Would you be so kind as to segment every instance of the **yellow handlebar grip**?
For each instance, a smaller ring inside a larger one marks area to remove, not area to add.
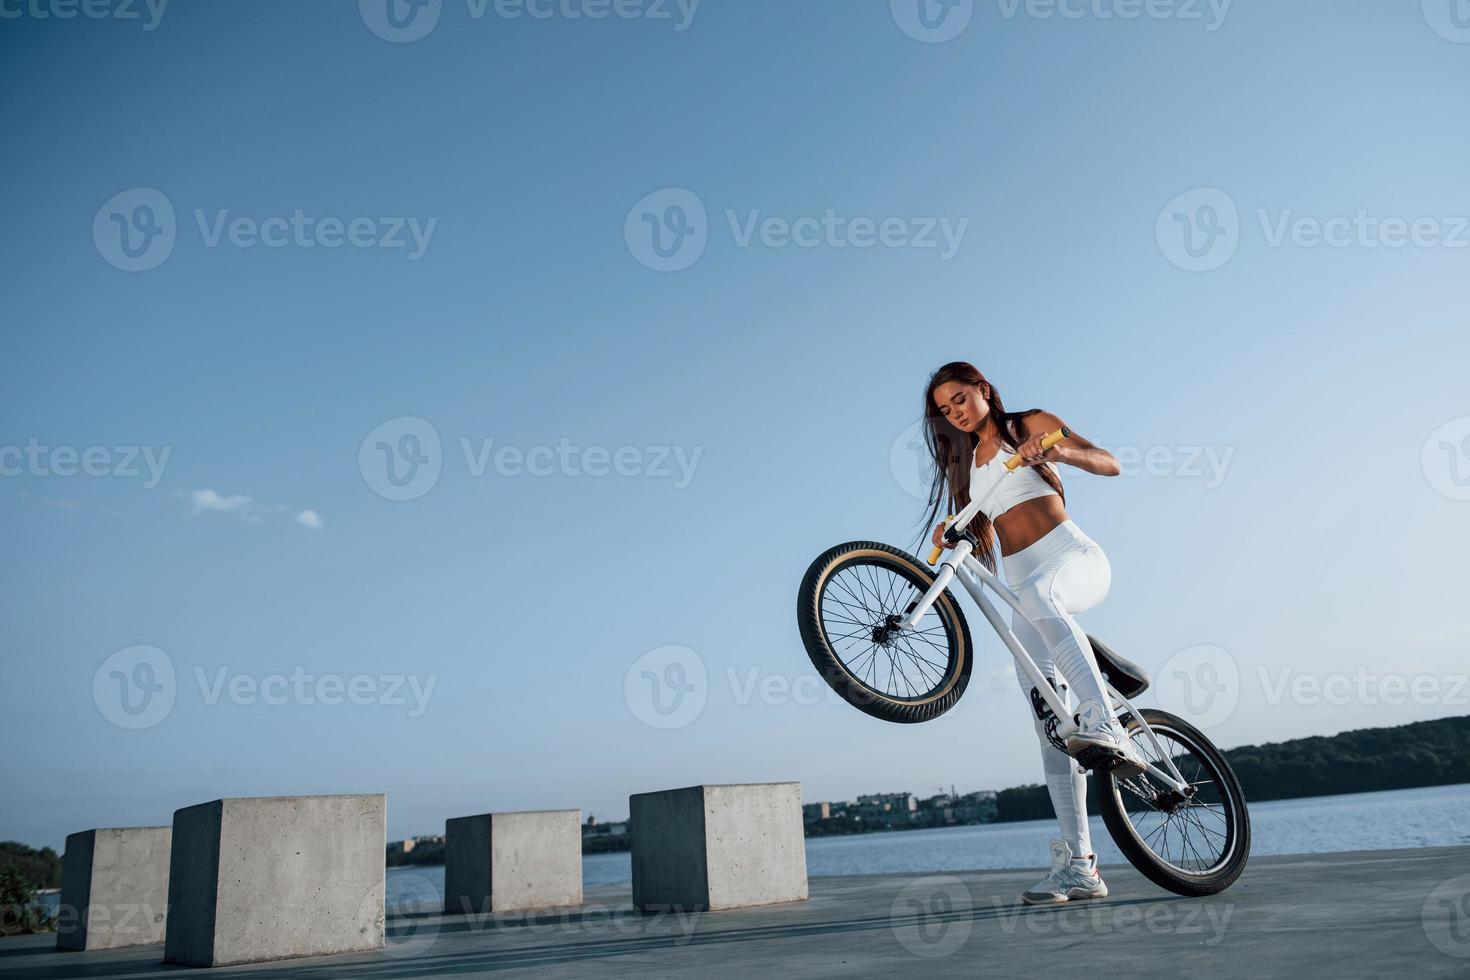
[[[928,558],[928,562],[931,566],[937,563],[943,551],[943,547],[935,547],[931,552]],[[955,515],[951,514],[945,520],[946,526],[953,521]]]
[[[1042,441],[1041,446],[1043,452],[1055,446],[1072,434],[1069,428],[1064,427],[1045,436]],[[1008,471],[1013,471],[1022,464],[1022,457],[1017,453],[1004,463]]]

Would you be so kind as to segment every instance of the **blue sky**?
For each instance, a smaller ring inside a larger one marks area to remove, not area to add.
[[[169,821],[173,809],[222,796],[387,791],[390,836],[440,832],[445,818],[489,810],[577,807],[605,818],[626,816],[628,793],[700,783],[801,780],[807,801],[878,791],[999,788],[1041,778],[1033,735],[1005,653],[970,607],[980,657],[970,691],[948,715],[922,726],[890,726],[808,693],[812,673],[794,627],[795,590],[807,563],[830,544],[865,537],[911,546],[921,508],[907,438],[929,370],[955,357],[980,364],[1013,408],[1044,407],[1134,463],[1117,480],[1064,471],[1071,515],[1110,555],[1113,590],[1083,625],[1161,675],[1155,703],[1189,698],[1188,677],[1220,689],[1195,707],[1224,746],[1470,712],[1463,594],[1470,465],[1467,310],[1470,17],[1447,2],[1162,4],[1129,19],[1127,2],[960,4],[926,33],[911,3],[627,2],[599,19],[595,0],[524,6],[445,0],[395,34],[377,2],[137,5],[61,20],[49,0],[29,0],[0,19],[6,155],[0,476],[0,728],[14,750],[0,785],[0,837],[59,847],[69,831]],[[671,729],[639,699],[642,670],[670,658],[702,675],[698,709]],[[392,489],[377,442],[426,458],[433,484]],[[126,714],[116,679],[161,684],[173,673],[156,719]],[[683,249],[659,272],[648,221]]]

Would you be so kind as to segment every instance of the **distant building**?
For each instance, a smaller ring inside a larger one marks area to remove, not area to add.
[[[917,799],[914,795],[907,793],[890,793],[886,794],[875,794],[859,796],[857,801],[859,808],[869,808],[882,812],[913,812],[917,810]]]
[[[804,833],[808,836],[950,826],[994,822],[997,814],[996,792],[980,791],[959,795],[952,786],[947,794],[942,790],[936,795],[920,799],[911,793],[885,793],[860,795],[855,802],[820,802],[802,804]]]
[[[594,815],[590,815],[582,826],[582,838],[612,836],[610,837],[624,836],[628,833],[626,821],[607,823],[598,823]]]

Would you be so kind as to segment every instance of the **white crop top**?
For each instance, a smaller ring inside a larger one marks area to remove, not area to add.
[[[970,500],[981,501],[981,509],[991,521],[1022,502],[1048,495],[1055,495],[1056,491],[1042,478],[1035,467],[1019,466],[1013,471],[1007,470],[1005,464],[1017,451],[1007,443],[1002,442],[1000,451],[988,462],[982,466],[972,465],[970,480]]]

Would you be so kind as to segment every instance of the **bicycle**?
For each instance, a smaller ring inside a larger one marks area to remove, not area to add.
[[[943,540],[953,549],[935,573],[902,549],[871,541],[855,541],[829,548],[810,565],[799,588],[797,615],[802,640],[813,666],[843,699],[866,714],[890,722],[910,724],[933,720],[954,706],[966,688],[973,665],[973,643],[967,621],[949,585],[958,578],[1032,683],[1031,701],[1050,742],[1064,753],[1066,737],[1078,729],[1078,721],[1063,694],[1047,679],[985,594],[986,587],[1025,618],[1016,596],[972,554],[980,542],[967,528],[984,501],[975,501],[946,519]],[[1111,836],[1134,867],[1160,887],[1188,897],[1216,894],[1231,885],[1243,871],[1250,849],[1250,818],[1240,784],[1221,752],[1187,720],[1159,709],[1138,709],[1132,702],[1151,686],[1148,672],[1087,634],[1120,722],[1148,764],[1143,773],[1119,779],[1109,770],[1097,769],[1099,810]],[[1045,436],[1043,448],[1051,448],[1071,433],[1066,428]],[[1004,464],[1011,473],[1023,462],[1017,454]],[[936,546],[927,564],[935,565],[944,549]],[[857,648],[850,660],[843,648]]]

